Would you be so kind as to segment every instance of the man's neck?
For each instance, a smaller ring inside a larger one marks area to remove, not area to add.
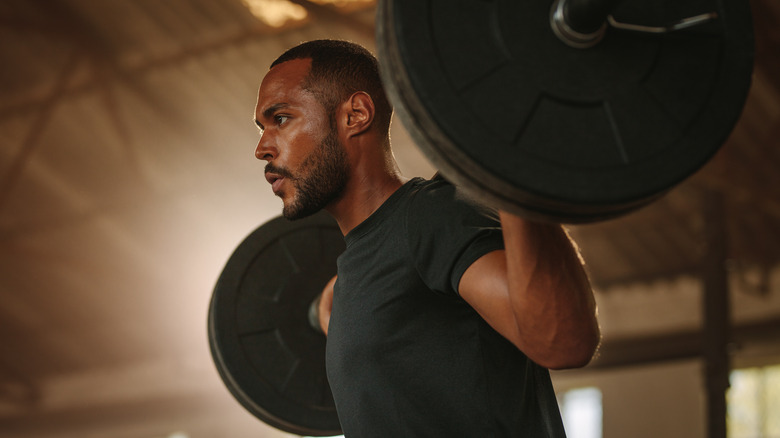
[[[329,206],[327,210],[337,221],[343,235],[347,234],[355,227],[364,221],[380,207],[384,202],[408,180],[395,171],[388,171],[369,176],[365,174],[354,173],[341,198]]]

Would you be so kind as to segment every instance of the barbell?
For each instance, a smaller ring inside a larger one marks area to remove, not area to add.
[[[570,223],[592,222],[612,218],[649,204],[702,167],[721,147],[741,113],[752,75],[753,39],[749,3],[742,0],[528,0],[379,0],[377,8],[377,46],[384,85],[399,117],[415,141],[439,172],[467,193],[496,207],[536,219]],[[327,282],[336,274],[336,259],[345,246],[337,224],[324,212],[292,223],[279,217],[257,228],[238,246],[226,264],[215,287],[208,314],[208,335],[213,359],[227,388],[248,411],[274,427],[300,435],[323,436],[340,434],[340,426],[325,372],[325,337],[317,327],[313,304]]]
[[[377,16],[377,47],[385,86],[398,115],[415,142],[442,175],[471,195],[496,207],[534,218],[569,223],[590,222],[612,218],[648,204],[697,171],[721,147],[740,115],[750,83],[753,61],[753,39],[749,3],[741,0],[624,0],[492,1],[454,0],[379,1]]]

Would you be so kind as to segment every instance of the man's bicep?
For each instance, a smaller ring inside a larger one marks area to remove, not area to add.
[[[519,346],[519,333],[514,314],[510,301],[508,292],[507,271],[506,259],[504,250],[494,250],[480,257],[465,270],[458,285],[458,293],[465,301],[471,305],[490,326],[514,344]]]

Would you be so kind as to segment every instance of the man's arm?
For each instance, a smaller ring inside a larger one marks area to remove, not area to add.
[[[579,257],[571,241],[560,225],[532,222],[505,212],[500,212],[505,250],[491,252],[480,258],[467,269],[460,280],[459,293],[490,325],[515,345],[537,364],[553,369],[584,367],[591,359],[600,341],[600,332],[596,316],[596,307],[591,288]]]

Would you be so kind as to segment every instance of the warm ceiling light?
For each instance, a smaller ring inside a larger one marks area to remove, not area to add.
[[[306,10],[302,6],[291,3],[286,0],[242,0],[242,2],[250,11],[254,16],[270,26],[275,27],[282,27],[290,21],[301,21],[306,18],[307,14]]]
[[[365,5],[374,4],[376,0],[310,0],[315,3],[324,4],[333,4],[338,7],[342,7],[355,4],[356,5]]]
[[[332,5],[338,8],[344,9],[349,11],[361,9],[365,7],[372,6],[377,2],[374,0],[309,0],[314,3],[328,5]]]

